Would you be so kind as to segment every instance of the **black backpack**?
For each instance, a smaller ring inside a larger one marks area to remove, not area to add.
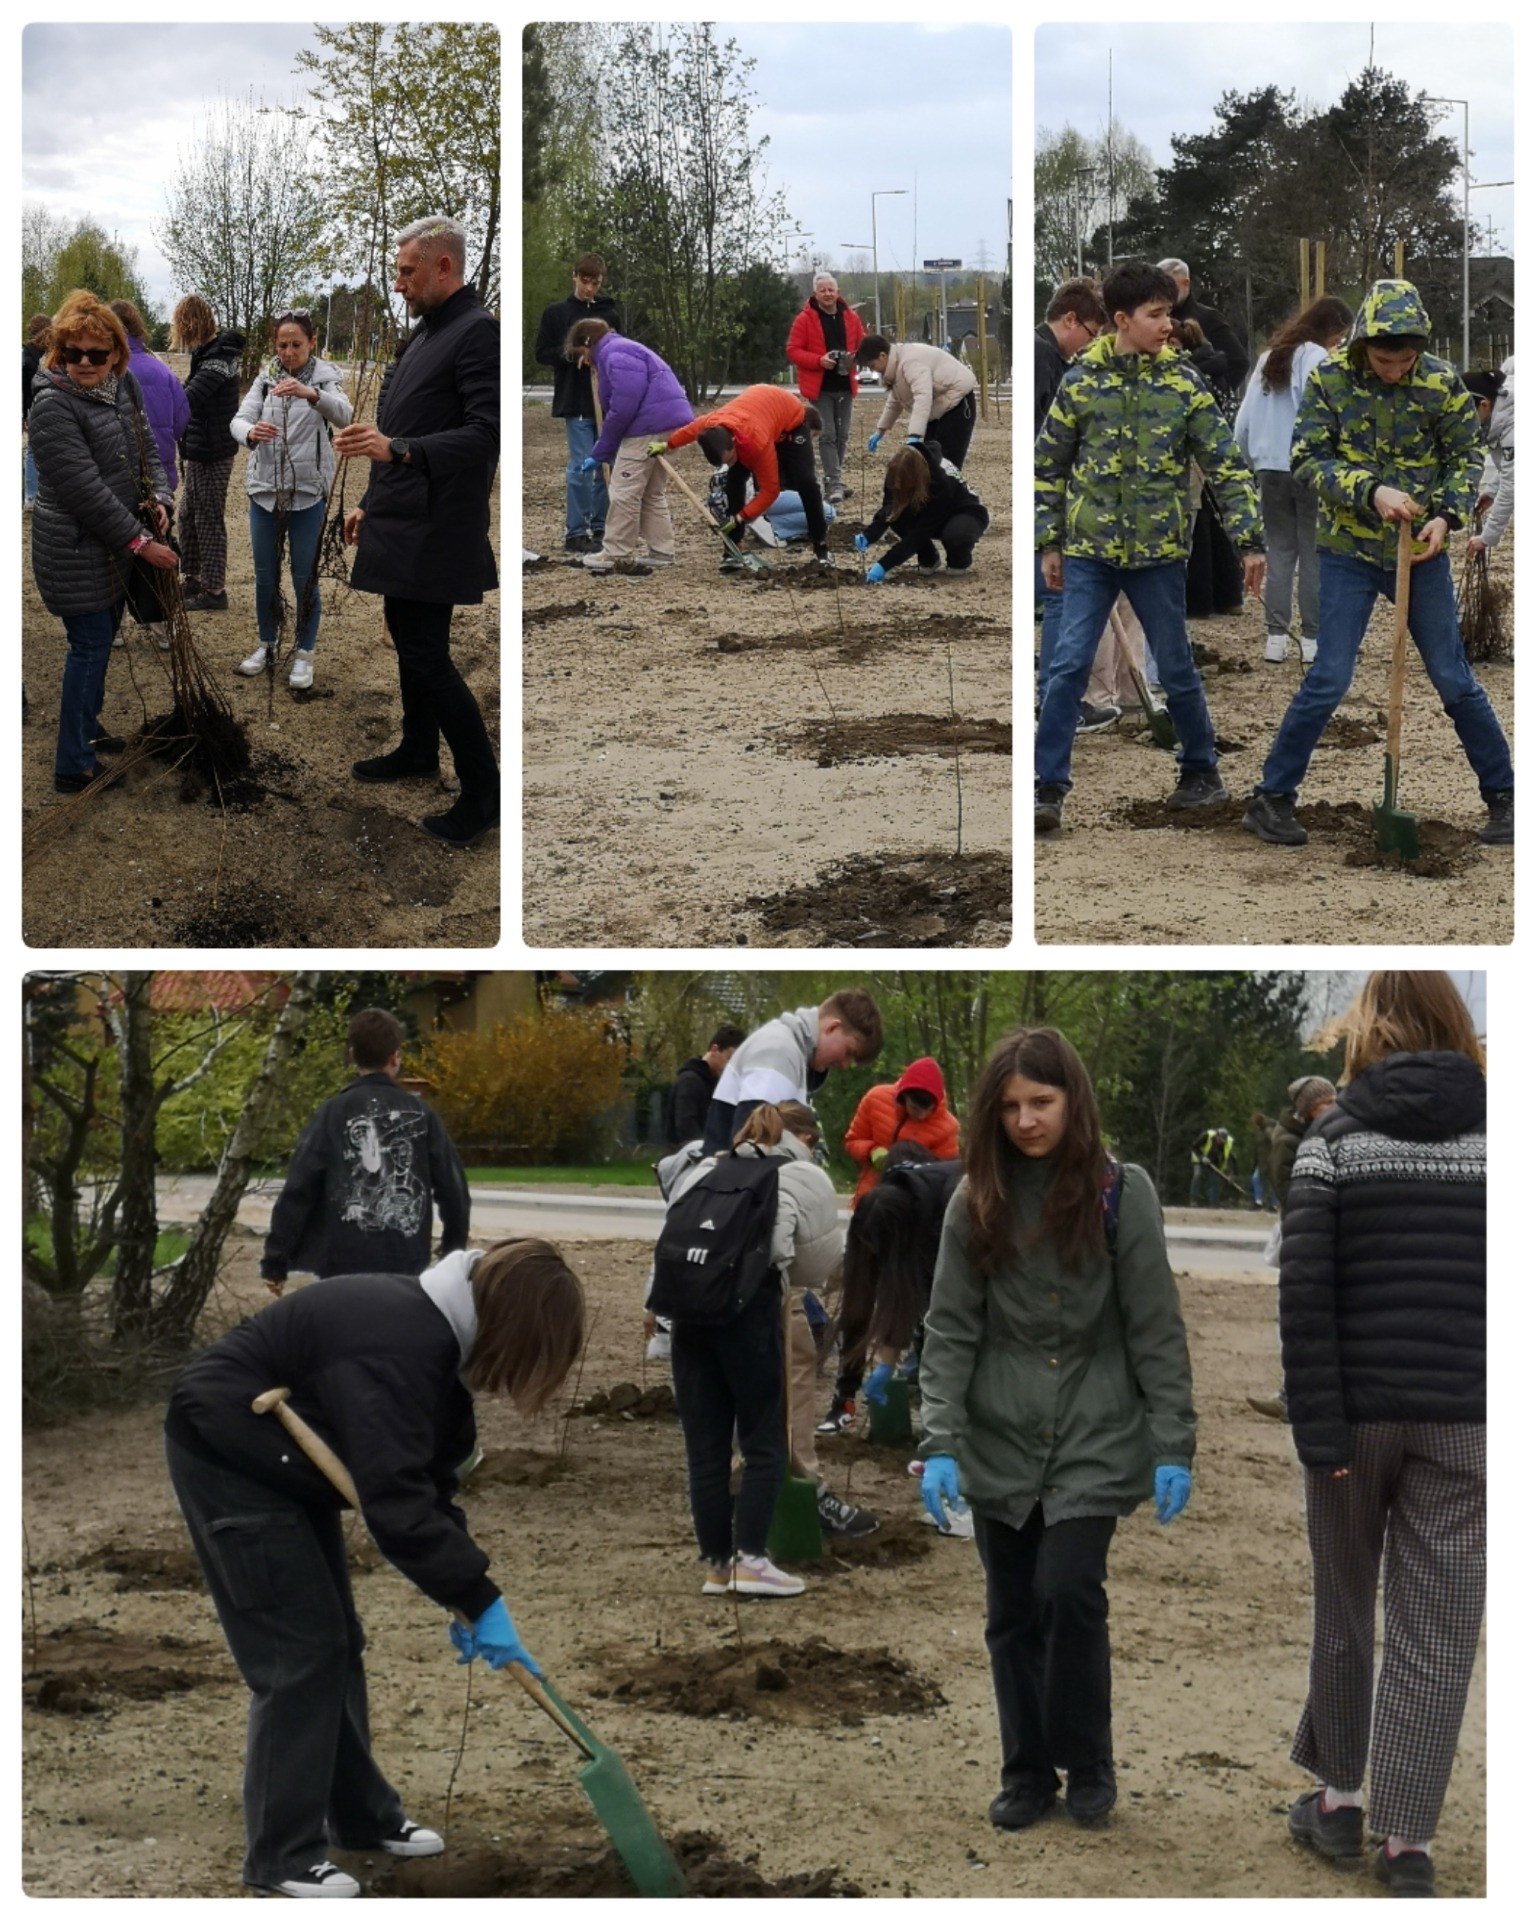
[[[749,1304],[772,1269],[771,1250],[777,1211],[779,1160],[757,1149],[756,1158],[722,1154],[669,1208],[654,1252],[654,1277],[647,1303],[650,1312],[688,1324],[714,1327],[732,1322]]]

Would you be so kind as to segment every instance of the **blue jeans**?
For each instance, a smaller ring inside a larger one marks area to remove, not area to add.
[[[39,478],[29,443],[24,450],[24,499],[29,502],[35,499],[39,484]]]
[[[320,585],[316,579],[306,608],[304,595],[324,527],[326,503],[322,498],[306,509],[290,512],[287,523],[289,566],[294,596],[297,649],[308,651],[314,648],[320,617]],[[276,647],[279,634],[280,577],[277,515],[252,500],[248,511],[254,564],[258,636],[265,647]]]
[[[1041,634],[1036,684],[1037,702],[1042,698],[1048,678],[1060,628],[1063,596],[1061,592],[1048,589],[1044,582],[1039,552],[1034,556],[1034,587],[1035,603],[1041,614]]]
[[[1071,759],[1080,708],[1096,653],[1117,594],[1124,592],[1145,631],[1148,645],[1158,663],[1169,709],[1181,743],[1178,758],[1182,771],[1214,771],[1217,765],[1214,732],[1185,627],[1185,568],[1180,560],[1149,568],[1125,568],[1101,561],[1070,556],[1065,558],[1061,622],[1045,680],[1036,736],[1036,785],[1070,788]]]
[[[86,614],[62,615],[68,646],[63,676],[55,764],[56,775],[89,774],[95,764],[94,739],[102,733],[100,714],[112,644],[123,615],[125,602],[121,599],[109,608]]]
[[[1260,778],[1261,792],[1295,796],[1319,739],[1351,683],[1357,655],[1378,595],[1395,598],[1395,570],[1324,550],[1320,555],[1320,606],[1317,656],[1283,718]],[[1486,695],[1468,664],[1460,631],[1449,558],[1443,553],[1412,568],[1408,628],[1484,795],[1514,790],[1513,768],[1505,735]]]
[[[566,473],[566,538],[587,533],[601,535],[605,528],[608,509],[608,494],[600,466],[584,474],[579,471],[582,460],[590,456],[597,441],[596,423],[592,418],[570,417],[565,420],[568,450]]]

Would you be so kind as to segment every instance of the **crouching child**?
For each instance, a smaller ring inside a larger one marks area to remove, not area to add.
[[[876,584],[914,555],[920,572],[936,574],[944,563],[952,573],[970,569],[974,549],[989,523],[988,511],[980,498],[943,455],[937,440],[925,440],[919,446],[906,445],[893,456],[887,468],[882,503],[866,531],[855,536],[854,545],[862,553],[888,531],[896,537],[882,561],[868,567],[866,582]],[[939,544],[944,548],[944,562],[940,561]]]
[[[799,493],[817,561],[830,566],[824,506],[815,467],[813,440],[823,426],[818,412],[789,389],[761,384],[750,386],[723,407],[698,417],[647,448],[648,455],[666,454],[696,441],[712,466],[727,465],[726,494],[731,516],[721,528],[722,535],[738,545],[747,526],[767,512],[784,487]],[[746,490],[749,476],[757,488],[749,503]]]

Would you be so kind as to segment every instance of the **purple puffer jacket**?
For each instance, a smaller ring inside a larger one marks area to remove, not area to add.
[[[611,333],[601,337],[591,349],[598,371],[598,395],[604,414],[603,429],[593,449],[593,458],[600,463],[613,461],[622,439],[633,436],[664,437],[692,420],[695,413],[674,373],[656,353],[630,339]]]
[[[173,370],[157,357],[140,341],[130,337],[130,367],[142,390],[146,414],[172,493],[177,487],[176,448],[190,417],[189,405],[181,382]]]

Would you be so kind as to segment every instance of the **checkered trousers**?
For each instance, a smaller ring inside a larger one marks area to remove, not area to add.
[[[1335,1480],[1320,1470],[1306,1474],[1306,1506],[1314,1581],[1314,1623],[1308,1697],[1292,1747],[1293,1760],[1344,1792],[1361,1788],[1369,1764],[1371,1830],[1424,1844],[1433,1838],[1453,1763],[1483,1616],[1486,1580],[1485,1516],[1486,1430],[1482,1424],[1382,1423],[1353,1426],[1354,1454],[1347,1479]],[[1379,1577],[1384,1611],[1383,1660],[1373,1696],[1374,1622]]]
[[[232,451],[229,459],[216,462],[187,460],[183,464],[184,481],[176,528],[181,548],[183,580],[190,591],[223,592],[227,562],[227,534],[225,522],[225,499],[235,456]]]

